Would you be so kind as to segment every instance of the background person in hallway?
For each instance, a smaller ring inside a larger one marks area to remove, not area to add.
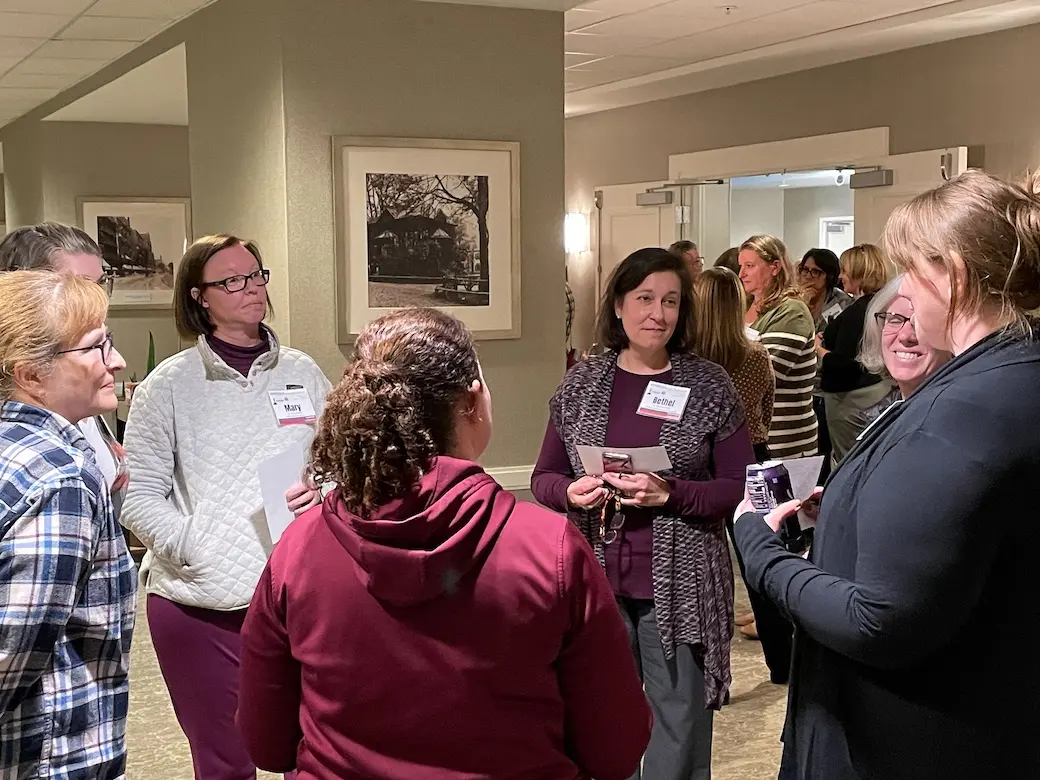
[[[815,329],[812,317],[798,290],[792,283],[792,271],[784,243],[773,236],[759,235],[746,240],[739,249],[740,278],[748,295],[753,299],[744,321],[755,331],[770,355],[776,377],[776,395],[769,439],[770,457],[781,459],[815,455],[817,450],[817,420],[813,405],[813,388],[816,371]]]
[[[748,339],[744,322],[746,306],[742,284],[734,273],[724,268],[708,268],[694,283],[695,324],[692,345],[695,353],[724,367],[731,378],[743,404],[756,459],[761,462],[769,459],[767,443],[775,390],[775,379],[769,355],[761,345]],[[783,681],[788,678],[791,659],[791,643],[792,627],[771,602],[749,588],[748,592],[753,612],[743,623],[737,622],[742,628],[754,624],[749,630],[754,638],[761,639],[765,660],[773,679]],[[738,554],[737,559],[743,577],[744,565]],[[728,528],[732,534],[732,518],[727,518]]]
[[[684,261],[692,279],[696,279],[704,269],[703,259],[695,242],[688,240],[681,240],[674,243],[670,246],[669,251]]]
[[[921,342],[917,337],[913,321],[913,308],[909,299],[900,292],[904,275],[898,275],[876,294],[867,310],[865,328],[858,359],[866,370],[893,381],[896,387],[878,403],[862,411],[855,424],[864,430],[894,404],[906,400],[929,376],[948,362],[953,357],[948,351],[935,348]]]
[[[774,532],[785,514],[796,509],[796,501],[765,517],[750,512],[738,518],[735,530],[751,583],[791,615],[800,632],[785,739],[797,777],[803,780],[978,780],[1010,780],[1040,776],[1040,746],[1035,733],[1040,717],[1040,654],[1021,637],[1022,626],[1040,621],[1034,564],[1040,533],[1036,518],[1035,479],[1040,470],[1040,408],[1035,399],[1040,380],[1040,330],[1028,313],[1040,308],[1040,176],[1014,186],[983,172],[970,171],[896,209],[884,229],[886,255],[907,271],[901,290],[912,306],[917,337],[956,356],[874,425],[834,472],[822,499],[811,561],[785,552]]]
[[[615,269],[601,303],[596,339],[608,350],[571,368],[550,403],[550,419],[532,480],[532,492],[542,504],[571,516],[603,562],[630,634],[631,643],[654,714],[654,728],[639,777],[649,780],[706,780],[710,777],[713,712],[723,704],[731,681],[730,659],[733,613],[733,577],[725,529],[726,510],[740,500],[746,466],[754,457],[740,400],[724,368],[689,352],[694,318],[691,281],[684,263],[664,249],[650,248],[634,252]],[[576,450],[579,445],[630,447],[664,445],[673,467],[670,474],[605,475],[604,479],[586,475]],[[641,403],[650,382],[689,392],[678,419],[667,421],[640,413]],[[602,514],[609,487],[620,494],[622,509],[607,518]]]
[[[274,331],[262,324],[270,308],[266,288],[269,278],[256,245],[227,234],[196,240],[181,261],[175,292],[175,316],[181,336],[198,340],[196,345],[162,362],[135,390],[124,439],[131,468],[137,474],[125,501],[123,521],[148,548],[141,570],[148,594],[147,609],[153,645],[180,724],[189,741],[197,780],[244,780],[256,775],[233,719],[238,700],[239,632],[252,594],[272,548],[256,472],[258,463],[313,438],[314,422],[275,412],[271,394],[297,388],[319,415],[330,384],[310,356],[280,345]],[[299,483],[287,497],[294,511],[316,504],[320,498],[314,488]]]
[[[806,253],[798,267],[798,281],[803,297],[812,315],[817,336],[821,335],[829,322],[853,302],[852,296],[839,287],[840,264],[838,256],[832,251],[824,248],[812,248]],[[830,459],[832,448],[826,417],[824,399],[820,391],[819,363],[814,387],[813,404],[818,424],[818,454],[825,456],[818,483],[823,485],[830,471]]]
[[[109,780],[125,777],[130,646],[134,627],[136,583],[134,567],[94,453],[75,423],[115,410],[114,374],[126,367],[105,326],[108,298],[94,282],[46,271],[18,271],[0,274],[0,467],[0,776],[7,778],[94,778]]]
[[[459,321],[433,309],[408,309],[369,324],[358,338],[352,363],[329,398],[311,451],[318,479],[338,484],[323,505],[299,518],[281,540],[258,586],[243,632],[240,725],[256,764],[278,772],[298,767],[301,780],[347,780],[366,778],[550,778],[622,780],[636,767],[649,738],[651,719],[608,583],[588,545],[566,519],[514,499],[477,465],[492,435],[491,396],[480,369],[471,335]]]
[[[879,248],[869,244],[861,244],[844,251],[841,258],[841,276],[845,289],[855,298],[854,303],[832,319],[818,340],[817,352],[820,360],[820,383],[832,447],[832,462],[838,463],[853,445],[862,430],[860,418],[863,412],[881,401],[892,390],[892,383],[869,371],[859,362],[858,357],[866,323],[866,313],[875,293],[888,281],[888,267]]]
[[[7,234],[0,242],[0,272],[19,270],[50,270],[81,276],[99,284],[111,295],[114,278],[103,265],[101,250],[91,237],[78,228],[53,222],[19,228]],[[109,488],[114,510],[118,520],[129,479],[123,448],[118,442],[101,414],[80,420],[78,426],[95,453],[95,461],[104,476]]]
[[[730,270],[739,277],[740,270],[739,257],[740,247],[733,247],[724,251],[715,261],[714,267],[722,267]]]

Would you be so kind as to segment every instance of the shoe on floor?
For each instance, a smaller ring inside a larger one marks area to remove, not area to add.
[[[740,627],[740,632],[743,637],[750,640],[759,640],[759,636],[757,630],[757,626],[753,620],[750,624]]]
[[[737,616],[735,619],[736,626],[741,627],[751,624],[755,619],[753,612],[749,612]]]

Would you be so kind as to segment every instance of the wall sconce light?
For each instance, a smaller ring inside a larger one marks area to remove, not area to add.
[[[568,254],[577,254],[589,251],[590,247],[590,222],[588,214],[577,212],[567,213],[565,219],[565,249]]]

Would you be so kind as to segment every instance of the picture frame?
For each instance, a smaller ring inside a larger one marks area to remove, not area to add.
[[[332,141],[336,258],[337,332],[339,344],[352,344],[364,326],[381,315],[410,306],[432,306],[460,318],[478,340],[517,339],[521,336],[520,146],[519,142],[373,137],[333,136]]]
[[[97,197],[76,198],[81,228],[99,244],[107,272],[115,275],[110,305],[110,310],[155,309],[169,309],[173,307],[174,282],[183,254],[192,241],[191,222],[191,202],[189,198]]]

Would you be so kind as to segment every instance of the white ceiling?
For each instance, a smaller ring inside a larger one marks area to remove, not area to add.
[[[568,116],[685,94],[924,44],[1040,22],[1040,0],[591,0],[579,4],[571,0],[455,0],[464,3],[566,11],[565,74]],[[0,126],[47,100],[211,0],[0,0]],[[187,124],[187,102],[183,47],[176,48],[51,115],[50,120]]]
[[[1040,22],[1040,1],[1028,0],[591,0],[566,13],[566,82],[568,115],[592,112],[704,90],[914,46]]]
[[[51,98],[127,53],[168,26],[208,4],[213,0],[0,0],[0,127]]]

